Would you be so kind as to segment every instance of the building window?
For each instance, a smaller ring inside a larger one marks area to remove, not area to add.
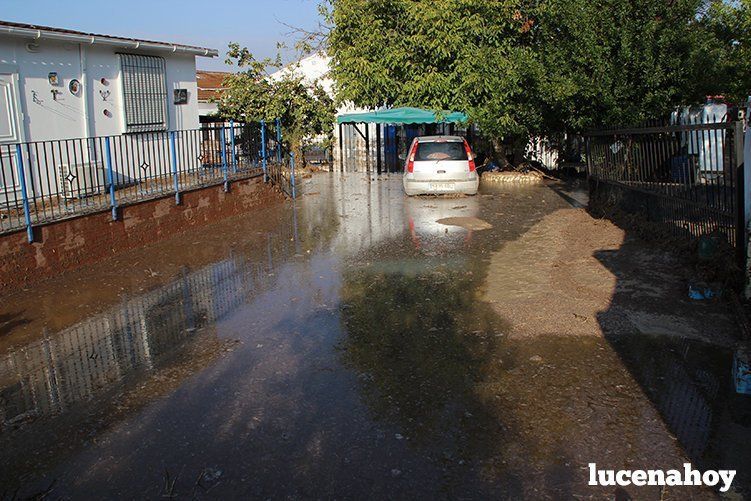
[[[122,75],[125,115],[126,132],[138,132],[163,131],[167,129],[167,95],[164,59],[160,57],[128,54],[119,54],[120,58]]]

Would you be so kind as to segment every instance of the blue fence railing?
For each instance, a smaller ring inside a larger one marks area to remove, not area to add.
[[[282,152],[281,125],[278,120],[272,123],[234,123],[206,126],[196,129],[19,143],[0,145],[0,233],[26,228],[29,240],[33,242],[33,226],[83,214],[110,210],[116,220],[119,206],[144,200],[173,195],[177,204],[181,201],[181,192],[199,187],[222,184],[228,191],[231,181],[261,175],[280,186],[290,196],[294,196],[287,158]]]

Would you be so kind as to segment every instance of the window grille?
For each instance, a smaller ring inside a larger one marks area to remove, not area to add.
[[[162,131],[167,129],[167,94],[165,72],[165,60],[160,57],[130,54],[119,54],[121,65],[124,101],[126,132],[139,132]]]

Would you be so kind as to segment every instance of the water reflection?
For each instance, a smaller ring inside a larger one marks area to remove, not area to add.
[[[78,402],[91,399],[140,369],[150,370],[175,353],[201,330],[220,322],[256,294],[268,289],[273,283],[274,264],[294,254],[296,239],[275,235],[268,238],[267,259],[258,262],[245,260],[241,257],[231,257],[194,271],[185,269],[178,279],[142,295],[126,299],[103,313],[85,319],[59,332],[45,332],[41,339],[11,351],[0,359],[0,428],[45,415],[61,413]]]
[[[491,415],[477,399],[474,386],[484,377],[483,368],[509,325],[475,301],[472,269],[466,268],[468,260],[459,261],[450,266],[437,260],[422,267],[416,272],[407,260],[393,262],[391,266],[364,267],[345,274],[342,290],[342,321],[347,333],[340,347],[345,364],[357,371],[363,398],[376,419],[383,419],[396,425],[402,434],[422,446],[438,445],[449,456],[467,454],[468,441],[474,441],[472,449],[477,451],[479,435],[468,432],[482,428],[491,433],[501,425],[497,415]]]

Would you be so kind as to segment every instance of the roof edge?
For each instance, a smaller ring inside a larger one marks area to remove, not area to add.
[[[43,26],[29,25],[0,21],[0,35],[12,36],[37,40],[43,39],[65,41],[91,45],[99,44],[131,49],[139,49],[188,54],[204,57],[217,57],[219,54],[217,49],[208,48],[164,42],[151,41],[113,36],[94,34]]]

